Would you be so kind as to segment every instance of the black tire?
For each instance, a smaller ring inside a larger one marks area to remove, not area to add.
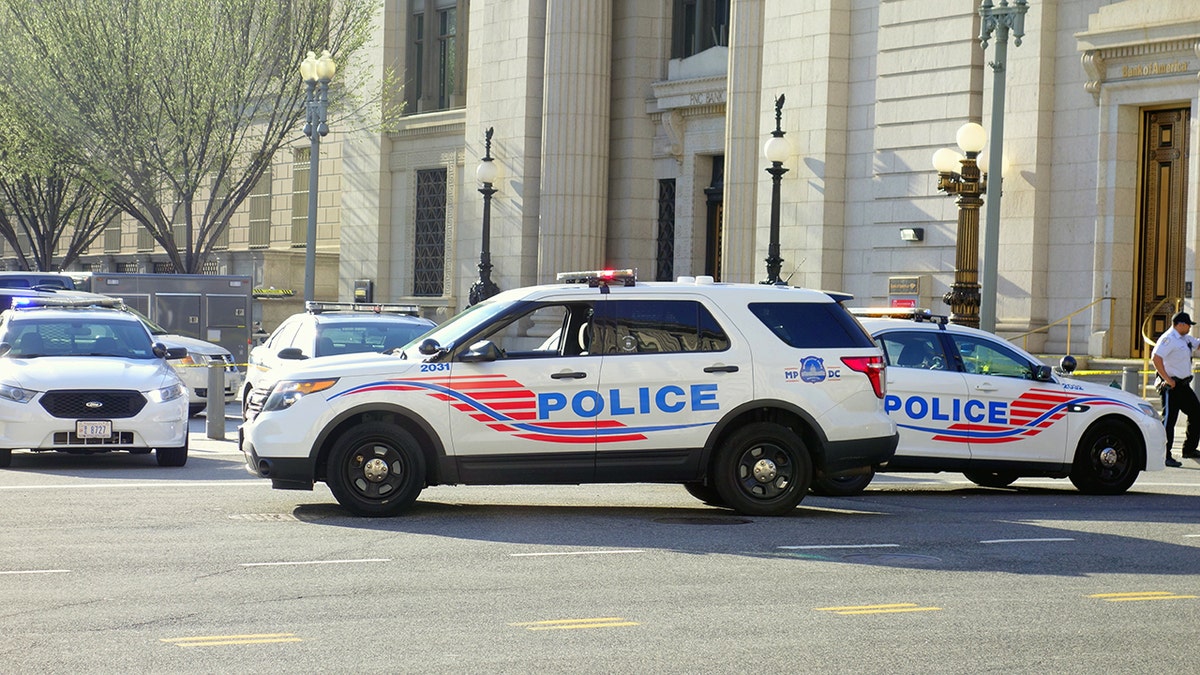
[[[686,491],[691,495],[705,504],[718,507],[722,507],[726,506],[714,486],[709,483],[690,482],[682,484]]]
[[[1139,467],[1143,465],[1143,449],[1134,431],[1124,424],[1109,420],[1096,423],[1083,435],[1076,453],[1069,478],[1079,491],[1088,494],[1114,495],[1126,492],[1138,477]]]
[[[0,468],[8,468],[11,466],[12,450],[10,449],[0,449]]]
[[[812,484],[810,491],[817,495],[841,497],[861,494],[874,478],[875,473],[872,468],[868,473],[848,476],[822,476],[815,479]]]
[[[189,418],[194,418],[206,409],[206,404],[198,404],[200,405],[189,404],[188,413]]]
[[[370,517],[385,517],[398,515],[411,506],[425,485],[425,458],[415,438],[402,428],[383,422],[372,422],[355,426],[337,439],[328,456],[326,474],[326,482],[339,504],[356,515]]]
[[[996,472],[980,471],[968,471],[963,473],[967,479],[976,484],[983,487],[998,488],[1004,488],[1009,486],[1019,478],[1018,474],[1012,472],[1000,471]]]
[[[185,438],[185,442],[182,447],[168,448],[157,448],[155,452],[157,464],[163,467],[181,467],[186,464],[188,456],[188,442]]]
[[[721,443],[713,468],[712,482],[722,500],[729,508],[746,515],[765,516],[784,515],[794,510],[806,494],[812,481],[812,465],[808,450],[800,437],[787,427],[772,422],[756,422],[738,429]]]

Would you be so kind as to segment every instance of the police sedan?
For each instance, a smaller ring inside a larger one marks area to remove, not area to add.
[[[881,470],[889,472],[962,472],[971,482],[988,487],[1005,487],[1022,477],[1068,478],[1082,493],[1119,494],[1129,489],[1141,471],[1163,470],[1166,439],[1162,421],[1153,407],[1143,399],[1117,389],[1063,377],[1020,348],[988,332],[948,323],[945,319],[917,311],[907,318],[880,316],[881,312],[857,311],[860,321],[884,350],[887,366],[886,410],[900,428],[900,443],[894,458]],[[863,491],[875,474],[869,471],[817,480],[812,490],[826,495],[850,495]]]

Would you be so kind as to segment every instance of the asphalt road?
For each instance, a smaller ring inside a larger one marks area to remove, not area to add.
[[[172,673],[730,673],[763,672],[812,673],[1193,673],[1200,661],[1200,463],[1143,476],[1128,495],[1114,497],[1081,496],[1067,481],[1022,480],[1005,490],[977,488],[956,474],[882,476],[862,497],[837,499],[811,496],[788,518],[748,518],[701,505],[677,486],[437,487],[426,491],[411,514],[394,519],[357,519],[340,510],[323,484],[311,492],[274,491],[245,472],[233,442],[206,439],[202,419],[194,421],[191,459],[182,469],[159,468],[151,456],[14,455],[11,469],[0,471],[0,661],[3,672]]]

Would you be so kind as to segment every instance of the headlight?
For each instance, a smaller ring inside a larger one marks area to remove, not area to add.
[[[15,385],[4,383],[0,383],[0,398],[18,403],[27,403],[36,395],[35,391],[22,388]]]
[[[1151,405],[1146,403],[1142,403],[1137,406],[1145,414],[1155,419],[1159,419],[1159,415],[1155,408]]]
[[[267,399],[261,411],[266,412],[289,408],[306,395],[323,391],[330,388],[337,382],[337,378],[332,379],[288,381],[284,380],[276,383],[269,392]]]
[[[152,402],[159,403],[167,402],[187,395],[187,389],[181,382],[170,386],[150,391],[147,396]]]

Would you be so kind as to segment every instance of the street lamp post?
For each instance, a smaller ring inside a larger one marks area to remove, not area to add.
[[[766,170],[772,176],[772,189],[768,254],[765,260],[767,269],[767,277],[761,284],[784,284],[779,275],[783,261],[780,255],[780,222],[781,178],[789,170],[781,164],[790,155],[790,149],[781,128],[781,113],[785,98],[782,93],[775,99],[775,115],[776,127],[764,146],[764,154],[771,164]]]
[[[302,80],[306,87],[305,99],[306,115],[304,133],[311,140],[305,267],[305,286],[304,297],[306,302],[314,301],[315,277],[316,218],[318,205],[318,174],[320,139],[328,133],[327,118],[328,99],[327,95],[329,82],[336,71],[336,64],[330,57],[329,50],[324,50],[319,58],[310,50],[300,66]]]
[[[956,140],[966,157],[948,148],[940,149],[933,154],[933,164],[938,173],[938,189],[955,198],[958,209],[957,225],[955,277],[950,291],[943,296],[943,301],[951,306],[951,319],[953,323],[979,328],[980,288],[978,281],[978,261],[979,213],[987,186],[987,175],[980,172],[977,159],[986,142],[984,128],[976,123],[966,123],[957,130]]]
[[[485,132],[485,154],[477,168],[476,175],[477,179],[482,185],[479,191],[483,196],[482,237],[480,260],[478,265],[479,279],[469,289],[469,305],[474,305],[498,293],[500,288],[491,280],[490,235],[490,212],[491,198],[498,191],[492,186],[499,176],[499,170],[490,154],[493,127],[488,127]]]
[[[995,58],[989,64],[993,70],[993,92],[990,138],[991,153],[987,171],[994,177],[1001,176],[1005,95],[1005,76],[1008,36],[1011,29],[1015,46],[1020,46],[1024,31],[1024,16],[1028,9],[1027,0],[996,0],[984,0],[980,6],[981,26],[980,37],[981,47],[986,50],[990,37],[995,33]],[[980,328],[995,332],[998,273],[998,258],[1001,191],[997,190],[988,198],[983,247],[982,272],[983,291],[980,309]]]

